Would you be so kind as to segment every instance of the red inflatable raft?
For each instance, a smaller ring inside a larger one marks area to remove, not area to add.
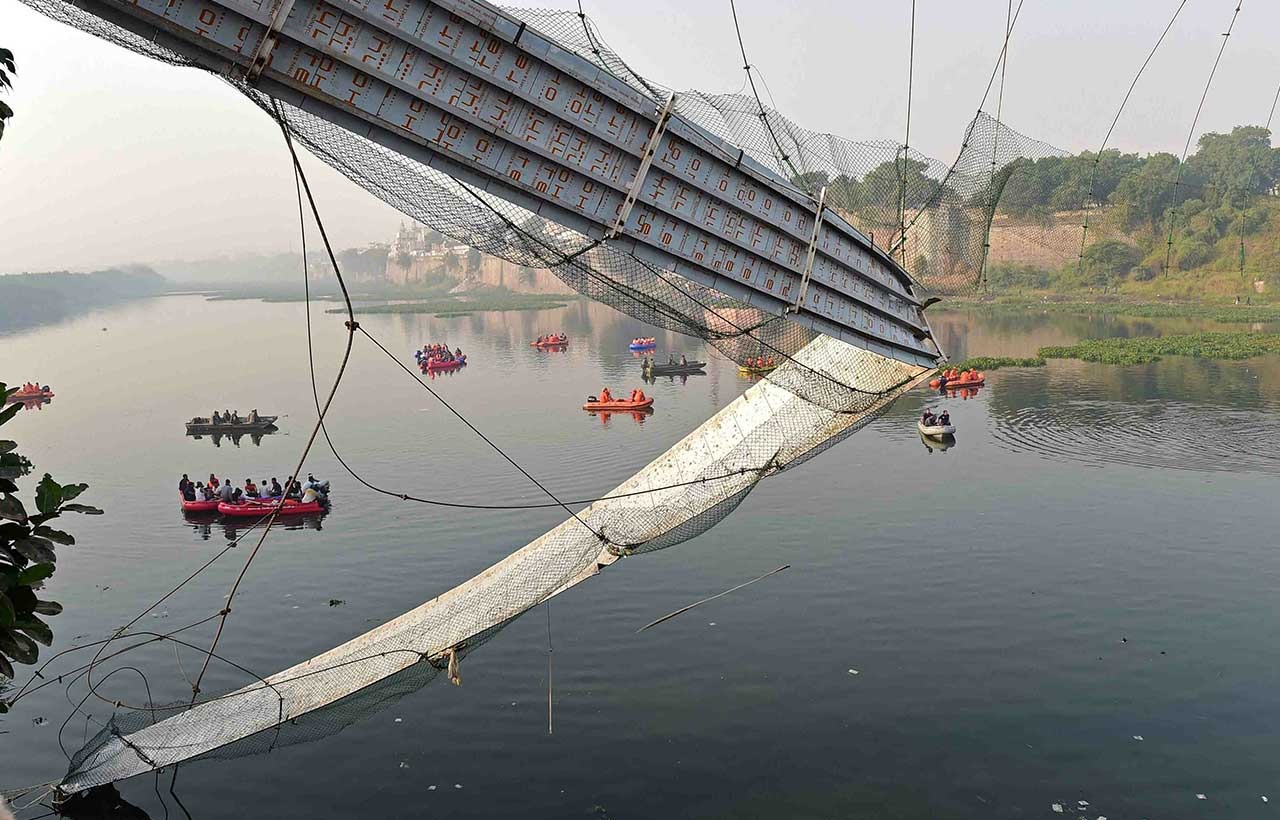
[[[980,377],[975,379],[971,379],[948,381],[944,388],[949,391],[983,386],[985,383],[985,377]],[[938,378],[930,381],[930,387],[937,389],[942,387],[942,383]]]
[[[443,361],[429,360],[423,367],[424,370],[431,371],[443,371],[456,369],[465,366],[467,362],[465,356],[448,361]]]
[[[184,512],[218,512],[219,500],[203,501],[187,501],[180,494],[179,496],[181,507]]]
[[[589,401],[583,405],[583,409],[589,411],[632,411],[650,409],[654,401],[652,397],[646,397],[643,401],[636,402],[625,400],[614,400],[605,402],[597,401]]]
[[[569,343],[567,337],[563,340],[557,341],[544,341],[540,342],[536,341],[530,343],[530,346],[541,349],[556,348],[566,347]]]
[[[32,391],[20,390],[12,394],[6,399],[6,403],[12,403],[28,401],[46,400],[51,399],[56,394],[51,390],[44,389],[37,391]]]
[[[277,505],[277,501],[264,502],[260,501],[250,501],[239,504],[217,503],[217,511],[225,516],[240,517],[259,517],[269,514]],[[306,503],[293,499],[285,499],[278,513],[284,515],[315,514],[324,512],[323,506],[318,502],[310,502]]]

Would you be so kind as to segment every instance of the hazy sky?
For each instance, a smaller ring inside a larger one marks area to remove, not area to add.
[[[202,72],[156,63],[45,18],[15,0],[0,0],[0,44],[15,51],[19,66],[16,92],[5,97],[17,112],[0,143],[0,272],[93,267],[136,261],[296,249],[298,242],[293,184],[282,139],[273,122],[226,84]],[[779,109],[808,127],[858,139],[903,138],[910,2],[906,0],[740,0],[738,8],[751,61],[759,67]],[[1019,131],[1073,151],[1097,147],[1134,73],[1179,0],[1025,0],[1011,45],[1003,119]],[[947,161],[956,154],[964,124],[973,116],[999,50],[1007,0],[918,0],[912,146]],[[736,92],[744,82],[727,0],[583,0],[605,37],[639,72],[671,87]],[[1145,75],[1112,140],[1114,148],[1181,152],[1203,85],[1237,0],[1189,0],[1178,23]],[[1202,116],[1198,132],[1265,122],[1280,77],[1280,2],[1246,0]],[[401,217],[367,193],[308,157],[308,169],[333,238],[339,247],[389,239]],[[577,9],[570,0],[539,0],[535,5]]]

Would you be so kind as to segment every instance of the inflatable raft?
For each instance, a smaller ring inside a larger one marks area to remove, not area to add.
[[[929,438],[941,439],[941,438],[954,436],[956,429],[954,425],[926,425],[918,421],[917,426],[920,434]]]
[[[468,363],[465,355],[449,361],[439,361],[429,360],[422,365],[423,369],[427,371],[444,371],[457,369],[463,367]]]
[[[940,378],[933,379],[929,382],[929,386],[934,389],[958,390],[969,387],[981,387],[985,382],[985,373],[977,373],[975,377],[964,379],[950,379],[946,381],[945,386]]]
[[[38,391],[30,391],[20,390],[12,394],[5,399],[6,403],[13,403],[29,401],[42,401],[51,399],[55,395],[52,390],[46,388]]]
[[[530,343],[530,346],[541,349],[553,349],[567,347],[569,343],[568,339],[566,337],[564,340],[556,341],[544,341],[540,342],[536,341]]]
[[[778,366],[775,364],[762,367],[743,365],[738,365],[738,373],[742,375],[763,375],[773,371]]]
[[[651,409],[654,401],[652,397],[646,397],[643,401],[636,402],[624,400],[598,401],[600,400],[589,401],[583,405],[583,409],[589,411],[634,411]]]
[[[219,503],[216,506],[217,511],[225,516],[238,517],[259,517],[269,514],[277,506],[278,500],[272,500],[267,502],[250,500],[239,504]],[[279,515],[317,514],[325,511],[323,506],[318,502],[312,502],[304,503],[295,499],[285,499],[279,510]]]
[[[635,340],[629,344],[629,349],[634,351],[641,350],[649,350],[657,347],[656,339],[646,339],[644,340]]]
[[[180,495],[179,496],[181,507],[184,512],[218,512],[219,500],[203,501],[188,501]]]

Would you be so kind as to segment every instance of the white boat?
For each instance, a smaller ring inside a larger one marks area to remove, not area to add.
[[[945,437],[954,436],[956,429],[954,425],[926,425],[919,421],[917,423],[919,432],[926,437],[940,439]]]

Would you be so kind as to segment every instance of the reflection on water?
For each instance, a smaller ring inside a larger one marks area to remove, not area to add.
[[[182,511],[182,517],[200,539],[208,541],[216,531],[229,541],[233,541],[243,533],[253,528],[258,519],[226,517],[216,512],[202,512]],[[323,530],[323,519],[330,513],[331,509],[320,513],[296,515],[279,516],[272,526],[272,530]]]
[[[944,454],[956,444],[955,436],[943,436],[939,438],[935,438],[927,436],[923,433],[919,431],[919,437],[926,451],[930,454],[937,452]]]
[[[997,370],[975,395],[913,391],[847,442],[760,485],[732,516],[683,547],[626,562],[506,628],[466,660],[465,685],[418,688],[434,673],[395,682],[398,701],[374,690],[385,712],[343,711],[340,736],[296,726],[300,739],[323,739],[257,756],[183,766],[182,798],[195,816],[416,818],[713,817],[1024,817],[1083,799],[1111,817],[1193,817],[1203,791],[1215,816],[1248,816],[1275,781],[1280,739],[1280,653],[1275,644],[1280,554],[1274,547],[1280,356],[1240,363],[1172,359],[1134,368],[1052,360],[1046,368]],[[179,475],[287,476],[314,418],[300,305],[171,298],[115,308],[109,321],[137,332],[99,335],[85,320],[3,338],[0,359],[58,385],[59,409],[19,416],[4,430],[43,471],[92,485],[85,497],[108,513],[76,525],[77,546],[61,562],[50,596],[74,604],[55,620],[55,651],[100,639],[174,586],[253,523],[177,515],[172,489]],[[561,498],[598,498],[739,394],[752,382],[700,342],[649,328],[599,305],[578,302],[558,311],[477,314],[449,319],[401,314],[363,316],[361,324],[405,362],[424,339],[447,339],[473,357],[465,378],[436,379],[434,389]],[[565,519],[556,509],[465,513],[373,494],[354,484],[320,441],[303,470],[332,479],[341,506],[329,517],[280,521],[245,579],[219,653],[265,675],[314,656],[449,589]],[[462,504],[541,503],[547,500],[372,345],[359,340],[326,428],[346,460],[378,486]],[[1179,322],[931,315],[951,355],[1017,355],[1090,336],[1204,330]],[[46,782],[66,768],[54,731],[68,710],[62,686],[48,686],[0,722],[0,787]],[[208,396],[292,415],[292,436],[212,450],[172,429]],[[708,361],[705,377],[646,384],[660,412],[628,419],[581,411],[583,396],[641,386],[642,365],[626,342],[650,334],[659,338],[659,361],[682,352]],[[280,355],[180,380],[186,357],[164,341],[185,335],[253,339]],[[239,548],[164,603],[169,627],[219,612],[247,554]],[[171,645],[131,654],[160,703],[191,698]],[[756,585],[638,636],[637,626],[785,562],[794,568],[776,583]],[[339,316],[315,313],[318,378],[327,384],[347,336]],[[156,818],[180,814],[141,777],[119,786],[124,798]],[[922,441],[915,425],[924,406],[950,410],[958,441]],[[148,695],[138,676],[119,674],[104,685],[104,695],[135,703]],[[64,739],[73,748],[108,716],[105,705],[69,724]],[[573,337],[564,352],[529,347],[549,327]],[[207,689],[225,691],[246,681],[214,667]],[[555,735],[547,735],[548,688],[555,708]],[[550,641],[555,640],[554,687],[547,680]],[[603,775],[594,760],[626,759]]]
[[[1058,361],[1043,369],[1002,372],[990,400],[993,436],[1000,445],[1016,451],[1032,451],[1054,461],[1068,459],[1094,465],[1115,463],[1154,468],[1280,474],[1279,419],[1280,401],[1267,396],[1258,380],[1243,365],[1170,359],[1150,365],[1122,367]],[[1194,380],[1202,389],[1178,391],[1178,399],[1169,397],[1169,383],[1185,385]]]
[[[214,433],[208,436],[215,447],[221,447],[223,441],[228,440],[236,447],[240,447],[245,435],[253,446],[261,446],[261,442],[264,435],[272,435],[276,433],[276,429],[252,433]],[[199,440],[206,437],[201,434],[187,433],[192,439]]]

